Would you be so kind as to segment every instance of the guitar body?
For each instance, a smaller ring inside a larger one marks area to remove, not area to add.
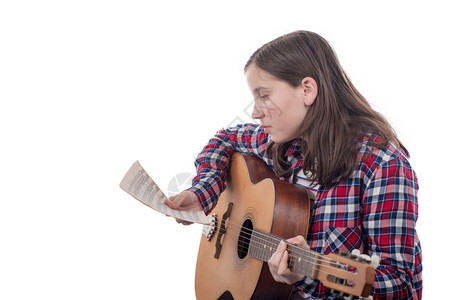
[[[227,187],[220,197],[217,205],[211,214],[217,214],[217,230],[209,241],[206,236],[202,235],[198,254],[195,283],[195,287],[197,299],[203,300],[220,299],[288,299],[291,293],[292,286],[275,282],[269,270],[267,263],[253,257],[246,252],[245,242],[246,236],[241,233],[247,229],[257,230],[275,235],[281,238],[286,239],[299,235],[306,236],[309,223],[309,200],[306,190],[299,186],[278,180],[268,166],[261,160],[252,156],[236,153],[232,156],[231,167],[227,182]],[[229,217],[223,217],[229,211]]]

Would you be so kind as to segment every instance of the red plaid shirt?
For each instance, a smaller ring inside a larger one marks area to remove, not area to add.
[[[375,299],[420,299],[422,290],[422,265],[421,247],[415,228],[418,212],[417,193],[418,189],[417,178],[404,153],[391,144],[385,149],[370,149],[369,138],[358,144],[360,163],[349,178],[330,188],[317,187],[307,239],[311,249],[323,254],[335,252],[350,252],[356,248],[362,253],[379,256],[381,260],[380,265],[376,270],[376,275],[372,293]],[[272,159],[266,151],[270,137],[258,125],[246,124],[220,131],[208,143],[196,160],[197,174],[193,181],[192,191],[196,193],[206,213],[210,212],[215,205],[220,194],[225,189],[226,168],[233,152],[249,153],[260,157],[273,169]],[[297,282],[295,286],[303,297],[317,299],[339,299],[338,295],[333,293],[318,281],[306,277],[301,281]],[[294,140],[286,155],[294,171],[291,178],[280,178],[299,184],[303,161],[299,140]]]

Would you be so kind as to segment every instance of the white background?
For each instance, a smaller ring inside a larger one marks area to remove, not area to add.
[[[239,119],[250,121],[244,110],[252,101],[242,70],[249,56],[261,45],[283,34],[300,29],[312,30],[324,36],[334,47],[344,68],[356,86],[392,123],[411,154],[411,162],[418,175],[420,184],[418,232],[423,245],[424,269],[424,299],[436,299],[448,292],[445,276],[440,275],[449,268],[446,254],[449,201],[446,173],[449,144],[448,139],[449,21],[445,1],[322,1],[46,1],[2,1],[0,5],[0,116],[1,135],[0,178],[0,299],[194,299],[194,278],[196,255],[201,229],[200,225],[185,227],[139,203],[119,188],[119,182],[131,164],[138,159],[165,192],[171,179],[178,174],[194,172],[193,162],[196,155],[215,132]]]

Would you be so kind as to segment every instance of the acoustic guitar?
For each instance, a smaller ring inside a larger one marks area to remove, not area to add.
[[[229,175],[226,183],[227,187],[220,197],[217,205],[208,217],[211,225],[204,225],[198,255],[195,280],[196,297],[201,300],[222,299],[289,299],[292,289],[291,285],[275,282],[270,272],[267,262],[276,250],[280,241],[299,235],[306,237],[309,223],[310,203],[306,190],[300,186],[279,180],[266,164],[261,160],[252,156],[235,153],[232,157]],[[350,254],[333,254],[325,255],[294,245],[288,245],[289,261],[288,266],[292,271],[321,281],[325,286],[349,295],[365,297],[369,295],[374,281],[374,267],[367,256],[361,257]]]

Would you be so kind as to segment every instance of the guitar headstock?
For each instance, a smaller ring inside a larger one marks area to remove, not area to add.
[[[377,256],[369,257],[368,255],[360,254],[358,250],[354,250],[351,254],[344,253],[336,254],[330,254],[322,257],[322,261],[318,270],[316,278],[320,280],[325,286],[339,291],[343,294],[348,294],[348,298],[344,299],[353,299],[354,296],[359,297],[368,297],[372,289],[374,278],[374,273],[379,263],[379,259]]]

